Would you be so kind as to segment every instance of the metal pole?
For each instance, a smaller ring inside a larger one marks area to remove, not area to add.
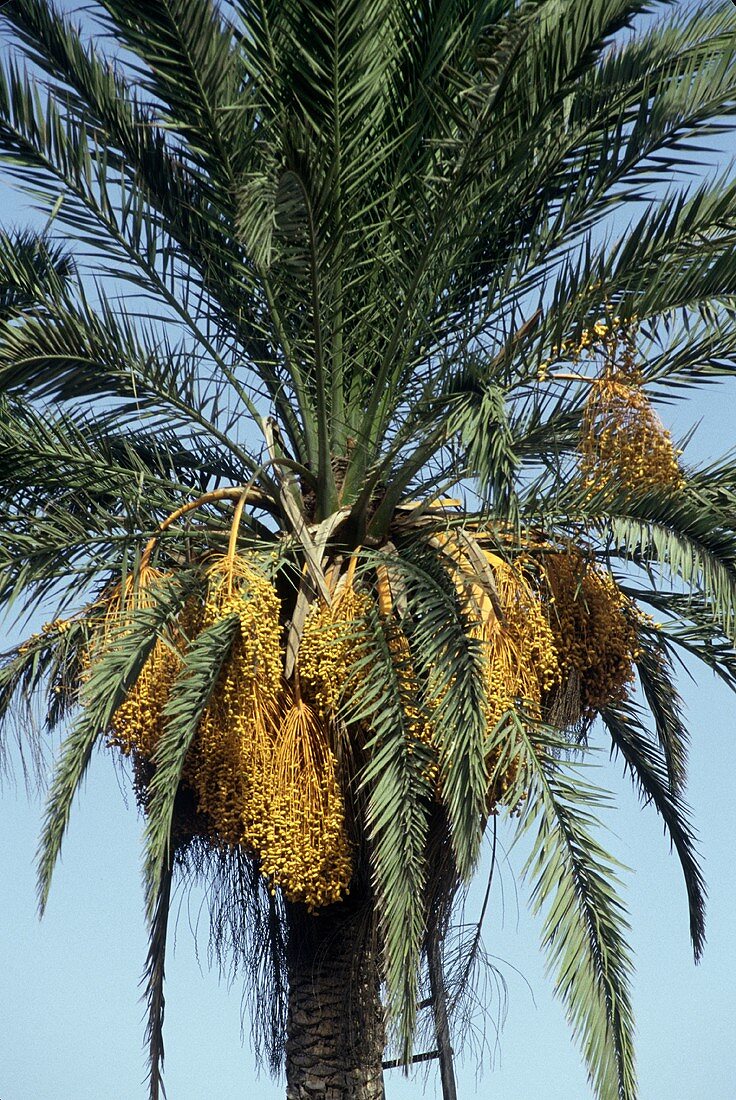
[[[447,1000],[442,971],[440,938],[432,936],[428,944],[427,959],[438,1052],[443,1100],[457,1100],[457,1092],[447,1010]]]

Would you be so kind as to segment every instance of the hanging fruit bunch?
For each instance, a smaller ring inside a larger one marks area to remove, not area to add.
[[[644,618],[635,605],[620,589],[609,572],[575,547],[555,545],[545,540],[528,539],[524,550],[511,559],[490,548],[487,537],[464,530],[461,534],[441,535],[439,540],[457,567],[455,578],[473,626],[473,635],[483,642],[487,724],[490,732],[512,709],[562,730],[584,731],[602,708],[625,699],[634,679],[635,664],[639,654],[638,627]],[[516,777],[516,763],[508,772],[496,776],[489,798],[489,809],[502,802]],[[502,749],[496,748],[489,759],[489,774],[494,774]]]
[[[298,663],[300,683],[320,719],[329,722],[338,712],[345,686],[353,675],[353,669],[360,655],[357,649],[354,634],[354,626],[361,621],[371,607],[371,598],[367,591],[356,589],[354,582],[356,558],[352,558],[349,568],[336,584],[329,603],[324,599],[315,600],[307,614],[299,647]]]
[[[652,407],[644,388],[644,379],[637,362],[634,330],[614,325],[599,327],[598,341],[593,346],[603,355],[603,368],[599,376],[591,381],[590,390],[584,413],[580,447],[580,465],[585,485],[592,492],[599,492],[610,486],[623,486],[642,493],[664,489],[676,489],[685,483],[671,437]]]
[[[580,338],[568,340],[552,348],[551,358],[539,365],[538,380],[584,381],[590,388],[584,409],[579,448],[579,464],[585,488],[591,493],[604,492],[608,489],[624,487],[638,493],[678,489],[684,485],[684,478],[670,433],[655,412],[645,389],[645,380],[638,362],[636,343],[636,318],[626,323],[615,316],[582,331]],[[564,373],[548,374],[551,363],[563,360],[577,365],[584,359],[595,359],[601,364],[597,377]]]
[[[237,616],[238,628],[227,660],[200,722],[198,733],[185,767],[185,777],[196,794],[199,808],[206,814],[221,842],[232,845],[243,843],[257,850],[261,817],[256,808],[264,778],[271,766],[273,731],[279,696],[281,670],[279,601],[266,575],[239,555],[216,559],[206,568],[206,585],[201,628],[211,627],[231,614]]]
[[[577,695],[575,723],[589,724],[602,708],[625,699],[634,677],[634,665],[640,653],[638,627],[643,617],[631,600],[619,589],[609,572],[600,568],[575,547],[545,554],[543,569],[545,589],[542,593],[558,659],[559,678],[557,687],[574,683]],[[555,694],[552,690],[547,700],[548,714],[554,706]]]
[[[235,553],[212,560],[205,569],[205,597],[201,605],[186,605],[173,630],[156,643],[128,697],[113,714],[109,742],[134,759],[141,803],[145,806],[147,783],[165,723],[165,709],[181,669],[184,650],[197,633],[232,615],[237,617],[238,629],[225,664],[202,717],[184,767],[183,782],[196,798],[198,828],[210,844],[243,846],[257,857],[264,875],[292,901],[304,902],[310,909],[336,902],[347,890],[352,869],[343,797],[326,725],[300,695],[298,676],[293,686],[284,682],[281,611],[281,602],[273,584],[257,561]],[[101,646],[115,623],[119,631],[132,608],[151,605],[151,586],[161,576],[146,565],[139,572],[135,598],[126,602],[117,591],[110,596]]]

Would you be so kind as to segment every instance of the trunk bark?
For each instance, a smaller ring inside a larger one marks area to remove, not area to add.
[[[360,914],[344,905],[336,905],[316,917],[297,912],[291,913],[288,951],[289,993],[286,1052],[287,1100],[384,1100],[382,1063],[385,1035],[375,952]]]

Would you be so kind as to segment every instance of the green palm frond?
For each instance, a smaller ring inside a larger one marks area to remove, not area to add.
[[[515,510],[515,485],[521,460],[518,435],[512,422],[504,391],[497,383],[487,382],[482,388],[474,386],[475,391],[460,399],[454,413],[458,420],[458,429],[468,450],[468,465],[474,472],[479,484],[498,513],[512,516]],[[456,383],[453,387],[453,396],[459,392]],[[547,431],[544,438],[549,438]]]
[[[254,285],[252,274],[233,252],[214,202],[214,194],[182,159],[182,146],[172,139],[154,108],[141,105],[121,66],[111,62],[90,42],[82,43],[78,26],[51,4],[30,0],[15,0],[3,9],[39,67],[74,93],[64,92],[64,110],[71,111],[70,140],[78,143],[91,138],[107,147],[107,160],[87,159],[86,174],[97,179],[103,195],[109,189],[106,179],[123,187],[127,196],[126,217],[118,219],[112,206],[100,204],[69,155],[53,171],[44,155],[44,129],[34,125],[17,86],[8,86],[7,94],[17,105],[15,124],[5,134],[6,144],[22,165],[32,164],[52,193],[62,182],[67,192],[57,215],[76,233],[96,233],[90,243],[126,260],[133,268],[115,272],[129,277],[143,289],[164,296],[175,309],[178,295],[171,293],[172,280],[180,270],[189,297],[206,288],[216,299],[199,298],[200,308],[211,308],[219,323],[236,335],[267,373],[270,362],[263,331],[247,301]],[[271,375],[270,390],[290,429],[289,403],[279,400],[276,379]],[[63,130],[56,134],[57,141],[66,141]]]
[[[401,703],[400,670],[392,653],[382,624],[376,612],[369,614],[361,640],[364,654],[355,669],[355,695],[345,716],[368,723],[371,734],[366,746],[367,762],[359,782],[368,803],[366,817],[379,918],[382,929],[385,975],[388,990],[390,1018],[398,1033],[403,1059],[410,1060],[416,1010],[416,982],[424,935],[425,886],[427,877],[426,847],[432,802],[432,753],[412,729]]]
[[[146,1032],[149,1054],[149,1069],[148,1076],[150,1100],[157,1100],[165,1095],[163,1080],[164,1049],[163,1032],[165,1001],[164,991],[166,947],[174,867],[174,851],[171,845],[164,866],[161,870],[154,911],[149,923],[149,946],[143,979],[148,1012]]]
[[[651,621],[644,633],[655,636],[655,650],[665,649],[668,664],[687,663],[687,657],[693,657],[715,673],[732,691],[736,686],[736,666],[732,644],[715,619],[709,601],[697,592],[671,591],[657,583],[654,588],[640,576],[636,585],[629,580],[621,583],[622,589],[642,606],[649,609],[661,622]]]
[[[77,703],[84,654],[89,646],[92,624],[86,619],[80,618],[47,624],[43,631],[3,654],[0,669],[0,774],[12,774],[10,750],[6,740],[7,731],[14,731],[21,764],[25,772],[40,780],[44,773],[45,753],[44,734],[55,729],[69,714]],[[40,705],[45,712],[43,726],[39,724],[37,712]]]
[[[115,400],[122,416],[138,419],[152,415],[184,428],[196,425],[254,470],[256,461],[206,415],[203,394],[209,380],[200,356],[186,348],[169,346],[163,333],[146,332],[104,301],[95,311],[85,302],[67,301],[45,301],[34,315],[25,317],[19,326],[4,325],[0,331],[0,385],[7,394],[21,391],[26,399],[64,401]]]
[[[690,655],[712,670],[731,690],[736,690],[736,663],[731,642],[710,619],[709,610],[706,606],[702,619],[694,623],[684,621],[678,624],[663,624],[661,631],[662,638],[672,647],[672,652],[682,651],[683,656]],[[665,610],[671,610],[673,605],[677,607],[678,599],[667,601],[667,606],[660,605]],[[683,619],[687,620],[692,613],[692,607],[683,610]],[[658,601],[650,601],[650,606],[657,606]],[[683,598],[679,597],[679,602],[684,602]]]
[[[733,110],[733,78],[730,68],[733,46],[730,36],[730,16],[723,5],[718,11],[696,11],[619,42],[561,98],[536,96],[541,106],[565,121],[565,135],[559,147],[545,151],[551,160],[545,164],[559,190],[563,218],[553,223],[555,231],[573,224],[590,227],[612,204],[614,187],[628,183],[635,189],[646,183],[667,179],[667,166],[680,156],[687,157],[692,146],[713,131],[714,119],[721,112],[710,108],[719,102],[724,115]],[[595,12],[570,9],[572,18],[584,26],[601,17],[604,4]],[[578,172],[580,186],[571,194],[567,188],[568,172]],[[540,80],[550,79],[539,65]]]
[[[486,756],[485,690],[482,667],[484,654],[480,643],[469,637],[469,625],[460,609],[450,573],[453,563],[425,544],[403,543],[395,566],[399,575],[404,575],[408,616],[406,628],[416,669],[423,687],[421,701],[429,715],[438,758],[441,801],[447,816],[454,857],[460,875],[466,880],[475,868],[480,850],[488,787]]]
[[[193,162],[208,171],[217,182],[231,188],[236,175],[241,145],[247,142],[253,110],[253,91],[242,88],[242,70],[235,47],[233,31],[210,0],[155,0],[151,4],[133,0],[104,0],[102,5],[108,16],[108,24],[131,51],[140,58],[139,80],[153,102],[165,104],[166,122],[174,125],[185,139]]]
[[[164,711],[165,728],[152,760],[155,770],[147,794],[146,849],[144,880],[149,921],[153,918],[171,843],[170,838],[175,798],[181,781],[184,762],[203,714],[213,693],[239,627],[237,615],[230,615],[199,633],[183,657],[182,668]]]
[[[724,380],[732,376],[734,355],[734,320],[731,308],[725,303],[721,309],[707,310],[708,318],[688,317],[686,324],[668,323],[665,330],[643,355],[647,377],[670,398],[680,396],[686,388]]]
[[[3,509],[3,522],[0,528],[0,602],[8,611],[22,599],[34,607],[48,598],[57,601],[60,608],[79,605],[85,597],[89,600],[97,587],[134,555],[139,541],[124,530],[110,530],[110,514],[107,509],[87,507],[83,518],[47,501],[43,511],[31,509],[21,517],[9,509]]]
[[[667,834],[678,855],[687,891],[689,909],[690,935],[696,960],[701,956],[705,941],[705,905],[706,893],[702,872],[698,863],[695,841],[690,821],[690,809],[683,803],[681,790],[671,781],[667,759],[661,746],[649,737],[635,709],[630,707],[609,708],[602,715],[614,748],[621,756],[643,801],[651,802],[661,817]]]
[[[137,679],[160,634],[181,610],[190,591],[185,576],[168,581],[155,589],[156,602],[151,608],[140,608],[133,612],[105,646],[103,653],[92,662],[80,699],[82,710],[69,735],[64,742],[51,781],[38,857],[38,887],[40,906],[43,911],[47,902],[52,876],[69,819],[72,803],[88,767],[94,748],[107,731],[111,718]]]
[[[611,518],[608,524],[617,551],[628,558],[642,558],[660,565],[694,591],[701,592],[707,601],[712,615],[727,636],[732,637],[736,620],[736,573],[734,569],[734,542],[729,532],[713,525],[711,516],[696,507],[677,503],[668,509],[669,514],[659,523],[633,517]]]
[[[595,816],[610,800],[586,780],[580,766],[565,765],[558,759],[545,764],[545,755],[565,749],[564,743],[528,731],[522,723],[514,721],[522,774],[529,788],[520,823],[521,834],[530,834],[532,847],[523,872],[532,884],[531,908],[542,917],[542,940],[557,993],[565,1005],[568,1021],[581,1047],[595,1093],[604,1100],[627,1100],[636,1096],[633,1045],[633,1018],[629,995],[632,967],[626,934],[628,926],[624,907],[616,892],[618,876],[616,861],[602,848],[594,833],[598,823]]]
[[[15,399],[0,401],[0,477],[7,500],[36,491],[45,499],[66,492],[88,495],[90,499],[136,503],[141,514],[161,508],[171,510],[178,499],[204,491],[215,477],[235,484],[247,478],[245,468],[232,455],[224,455],[196,430],[189,435],[164,428],[154,431],[139,427],[121,428],[118,421],[106,423],[103,414],[73,415],[69,406],[54,408],[46,406],[42,415],[32,404]]]
[[[640,635],[642,639],[641,651],[636,660],[637,671],[645,700],[654,720],[658,740],[662,748],[666,762],[669,784],[676,793],[681,790],[686,778],[689,736],[684,724],[681,699],[673,684],[674,672],[668,649],[663,639],[656,632],[643,629]]]
[[[155,770],[147,791],[146,810],[144,885],[150,939],[146,973],[148,1010],[149,1070],[152,1100],[157,1100],[162,1082],[164,997],[163,993],[166,935],[175,853],[172,831],[175,798],[180,785],[184,763],[202,716],[213,693],[239,627],[238,616],[232,615],[201,631],[184,655],[181,671],[164,711],[165,727],[152,761]]]
[[[29,232],[17,232],[12,235],[6,232],[0,232],[0,321],[7,322],[35,306],[39,300],[44,298],[52,287],[62,290],[73,274],[73,264],[69,256],[60,248]]]

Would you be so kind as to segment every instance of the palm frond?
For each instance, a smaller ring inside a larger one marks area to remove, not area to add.
[[[217,690],[219,675],[226,662],[239,627],[239,619],[234,613],[199,632],[183,656],[182,667],[164,711],[165,727],[152,759],[155,770],[147,792],[146,848],[144,874],[146,908],[149,920],[153,921],[171,846],[171,829],[176,795],[181,781],[184,762],[212,694]]]
[[[731,641],[725,637],[716,625],[710,621],[709,612],[707,607],[701,620],[695,623],[684,621],[678,624],[663,624],[661,628],[661,636],[672,648],[673,652],[680,650],[685,654],[694,657],[706,667],[711,669],[732,691],[736,690],[736,658]],[[685,611],[683,616],[685,620],[692,615],[692,606]],[[651,606],[656,606],[654,601]]]
[[[643,801],[653,805],[662,819],[667,834],[678,855],[687,891],[689,910],[690,934],[696,961],[701,957],[705,941],[705,906],[706,892],[702,872],[698,862],[689,809],[682,800],[682,792],[670,779],[668,763],[661,746],[649,737],[635,708],[619,706],[602,711],[602,718],[609,732],[614,749],[622,758]]]
[[[36,493],[45,501],[76,493],[114,506],[139,497],[139,508],[146,510],[149,498],[154,497],[153,508],[165,506],[178,496],[188,494],[199,470],[206,477],[206,461],[169,433],[121,432],[107,426],[102,417],[71,417],[66,409],[48,410],[42,415],[30,405],[15,400],[9,401],[0,398],[2,421],[0,425],[0,477],[6,501],[17,500],[22,492],[29,505],[31,494]]]
[[[657,632],[643,628],[640,632],[642,643],[636,664],[642,690],[648,707],[654,719],[657,737],[665,757],[670,788],[677,794],[681,791],[686,778],[689,736],[683,720],[682,701],[673,684],[674,671],[666,644]]]
[[[244,83],[243,67],[236,45],[234,28],[223,19],[221,9],[209,0],[154,0],[150,4],[137,0],[101,0],[110,28],[139,59],[138,79],[155,104],[163,104],[166,122],[174,126],[186,143],[193,162],[206,169],[211,176],[231,189],[241,166],[242,148],[249,143],[253,108],[253,90]]]
[[[40,781],[44,768],[45,749],[44,734],[54,729],[70,712],[77,703],[84,655],[89,645],[92,625],[85,617],[60,622],[47,624],[44,630],[2,655],[0,669],[0,775],[12,773],[8,735],[15,731],[20,762],[25,773]],[[45,711],[43,724],[38,722],[37,712],[41,705]]]
[[[80,700],[82,711],[71,732],[64,742],[51,781],[38,857],[38,888],[40,908],[45,909],[52,875],[66,830],[73,801],[88,767],[94,748],[109,727],[110,720],[139,674],[162,631],[179,613],[189,593],[189,579],[185,573],[150,590],[157,600],[152,607],[136,609],[92,663]]]
[[[416,982],[424,935],[428,824],[432,806],[431,752],[412,731],[402,706],[399,673],[379,616],[375,610],[369,614],[362,639],[364,655],[355,668],[355,689],[347,714],[351,721],[367,722],[371,734],[366,746],[367,763],[359,780],[367,802],[366,821],[370,846],[370,860],[382,937],[385,979],[388,992],[389,1017],[397,1031],[403,1058],[408,1062],[411,1056],[416,1012]]]
[[[205,364],[200,353],[184,347],[171,347],[162,335],[151,328],[146,332],[103,300],[95,311],[83,298],[76,302],[67,298],[59,300],[46,299],[34,315],[26,315],[21,324],[0,326],[0,388],[7,393],[21,392],[25,399],[84,402],[106,399],[116,401],[120,416],[133,420],[156,418],[185,429],[197,426],[253,471],[259,465],[238,442],[208,418],[203,395],[212,367]]]
[[[425,543],[401,543],[395,566],[400,577],[403,573],[408,614],[406,628],[417,673],[423,686],[421,702],[429,715],[439,762],[441,801],[447,815],[455,862],[462,878],[468,879],[476,866],[480,849],[487,794],[485,694],[482,666],[484,655],[481,643],[471,637],[469,624],[459,606],[456,591],[448,569],[450,563]]]
[[[608,798],[584,778],[582,769],[550,758],[550,754],[566,748],[561,741],[530,731],[517,719],[512,718],[521,764],[522,783],[528,782],[528,793],[520,824],[521,834],[532,834],[532,847],[523,872],[533,883],[531,902],[533,911],[542,917],[542,941],[558,995],[563,1002],[572,1031],[579,1042],[596,1095],[603,1100],[632,1100],[636,1095],[633,1044],[633,1019],[630,997],[632,965],[626,935],[628,926],[624,907],[616,892],[618,876],[616,862],[603,848],[593,832],[598,823],[593,813],[606,805]]]
[[[59,247],[30,232],[0,233],[0,321],[6,322],[18,316],[35,305],[48,294],[50,286],[62,290],[73,274],[73,263],[70,257]]]
[[[692,590],[701,592],[708,601],[712,615],[727,636],[733,637],[736,614],[736,573],[734,569],[734,548],[730,534],[724,529],[713,526],[711,516],[694,506],[673,502],[660,522],[633,517],[612,517],[609,525],[614,545],[619,553],[635,559],[643,554],[649,561],[659,563]]]
[[[149,926],[149,944],[143,980],[148,1011],[146,1034],[149,1051],[149,1100],[159,1100],[166,1095],[162,1075],[164,1056],[163,1030],[165,1003],[164,989],[166,948],[174,869],[174,851],[171,845],[165,866],[162,870],[155,900],[155,907]]]
[[[479,488],[496,513],[513,517],[515,509],[515,485],[520,463],[516,436],[502,387],[493,382],[486,382],[482,387],[474,386],[475,392],[460,400],[454,414],[457,419],[458,429],[467,451],[467,466],[477,480]],[[458,393],[458,384],[453,383],[453,396]]]

